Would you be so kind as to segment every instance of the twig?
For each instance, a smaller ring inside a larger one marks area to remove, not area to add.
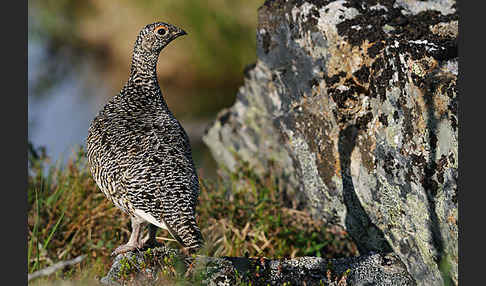
[[[34,272],[30,274],[28,274],[28,281],[35,278],[43,276],[47,276],[55,272],[60,269],[64,268],[65,266],[72,265],[79,263],[84,259],[86,255],[81,255],[71,260],[65,261],[61,261],[55,264],[43,269]]]
[[[163,237],[156,237],[156,241],[157,240],[172,241],[177,242],[177,240]]]

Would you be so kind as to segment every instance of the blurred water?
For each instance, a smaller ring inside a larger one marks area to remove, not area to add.
[[[51,58],[47,54],[45,45],[40,41],[29,41],[28,48],[28,133],[29,141],[33,142],[35,146],[45,146],[48,154],[54,161],[61,159],[66,160],[74,146],[84,144],[90,122],[97,112],[103,105],[103,97],[97,93],[108,93],[107,88],[100,84],[93,85],[93,81],[88,85],[83,74],[96,72],[88,61],[66,74],[44,92],[36,93],[36,86],[40,84],[38,80],[45,80],[42,73],[45,61],[62,61],[62,59]]]
[[[42,42],[29,41],[29,54],[28,113],[29,117],[28,134],[29,139],[36,146],[45,146],[48,154],[54,161],[60,159],[66,160],[75,145],[83,145],[86,137],[90,122],[97,112],[102,107],[104,97],[98,95],[108,92],[107,88],[101,84],[85,81],[96,72],[89,61],[84,62],[64,75],[44,92],[34,92],[39,80],[45,80],[43,74],[43,61],[55,61],[62,65],[62,59],[49,57]],[[89,77],[85,73],[91,73]]]

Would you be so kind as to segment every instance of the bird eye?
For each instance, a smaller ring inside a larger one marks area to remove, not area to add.
[[[162,36],[166,34],[167,33],[167,29],[164,27],[162,26],[160,27],[156,30],[157,34],[161,35]]]

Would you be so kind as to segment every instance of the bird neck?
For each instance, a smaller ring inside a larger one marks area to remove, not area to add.
[[[136,84],[146,84],[151,81],[157,82],[157,77],[156,68],[159,55],[158,53],[149,52],[145,51],[141,48],[135,47],[131,63],[129,81]]]
[[[156,69],[159,53],[156,54],[148,52],[137,46],[135,46],[130,69],[130,77],[120,93],[124,95],[137,100],[148,100],[153,103],[160,104],[164,109],[168,110],[167,105],[162,95],[159,85],[157,77]],[[137,91],[135,92],[127,92],[130,91]]]

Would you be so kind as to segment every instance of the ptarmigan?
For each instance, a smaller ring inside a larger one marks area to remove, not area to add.
[[[111,255],[114,255],[143,247],[146,242],[154,243],[157,227],[167,229],[176,240],[192,254],[201,247],[203,241],[201,233],[196,223],[195,210],[200,189],[197,175],[191,153],[191,149],[187,134],[169,109],[163,97],[157,80],[156,67],[160,51],[173,40],[187,33],[181,29],[163,22],[157,22],[146,26],[140,31],[134,46],[129,78],[119,94],[111,98],[91,123],[87,140],[87,155],[91,172],[99,188],[114,204],[131,218],[132,232],[128,243],[117,248]],[[149,222],[149,236],[145,239],[141,239],[141,227]]]

